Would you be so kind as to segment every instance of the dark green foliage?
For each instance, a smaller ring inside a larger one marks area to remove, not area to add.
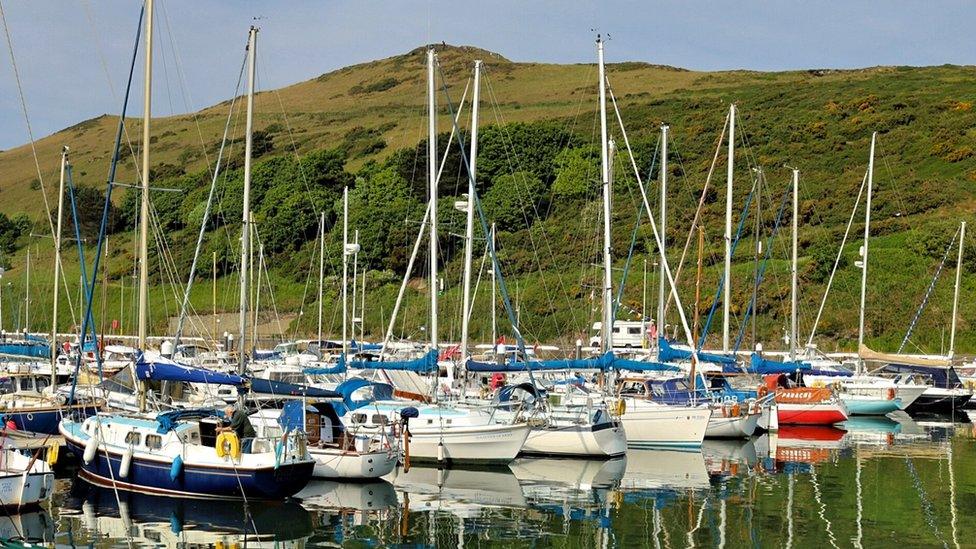
[[[360,178],[349,194],[350,226],[359,230],[359,241],[361,249],[359,261],[371,267],[399,271],[405,267],[416,230],[424,209],[421,201],[411,195],[407,182],[392,166],[372,174],[366,179]],[[334,243],[332,250],[341,250],[341,226],[337,226],[338,234],[331,239]],[[334,215],[342,215],[342,203],[340,198],[334,205]]]
[[[517,172],[510,175],[502,175],[495,178],[490,189],[485,193],[482,203],[485,214],[488,219],[497,223],[498,229],[504,231],[513,231],[530,226],[544,208],[543,201],[548,194],[547,187],[536,174],[529,172]]]

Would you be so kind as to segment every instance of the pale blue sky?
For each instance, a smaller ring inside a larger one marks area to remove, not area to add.
[[[594,60],[592,28],[612,34],[607,53],[608,61],[638,60],[704,70],[743,68],[767,70],[810,68],[847,68],[882,65],[976,64],[976,43],[971,34],[976,25],[976,2],[959,0],[897,1],[844,0],[824,1],[564,1],[497,0],[357,1],[157,0],[157,71],[154,115],[163,115],[199,109],[227,98],[233,89],[251,17],[259,16],[263,88],[287,85],[347,65],[398,54],[429,42],[477,45],[518,61],[587,62]],[[36,138],[99,114],[117,112],[140,3],[136,0],[1,0],[10,30]],[[5,40],[0,44],[0,149],[26,143],[27,137]],[[185,76],[187,93],[181,92],[178,68]],[[174,61],[173,43],[180,62]]]

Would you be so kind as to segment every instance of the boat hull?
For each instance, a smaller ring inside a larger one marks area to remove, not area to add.
[[[627,409],[620,419],[626,433],[628,446],[633,447],[699,447],[702,443],[713,411],[707,408],[692,408],[661,406],[651,408],[641,406],[636,409]]]
[[[19,472],[0,473],[0,492],[2,499],[0,506],[6,509],[18,509],[36,506],[48,498],[53,487],[54,479],[54,474],[50,472],[33,472],[26,474]]]
[[[742,415],[734,417],[723,417],[714,413],[709,421],[705,434],[705,438],[747,438],[753,435],[757,428],[761,415],[760,413]]]
[[[0,411],[0,413],[5,419],[13,422],[18,430],[41,434],[59,435],[59,424],[62,418],[67,415],[72,415],[83,418],[96,414],[99,408],[90,404],[75,404],[68,406],[55,406],[39,408],[11,408]]]
[[[847,398],[841,397],[849,416],[851,415],[882,416],[900,409],[900,402],[897,398],[893,400],[887,399],[861,398]]]
[[[779,425],[831,425],[845,421],[848,416],[843,404],[835,402],[791,403],[778,402],[777,407],[778,421]]]
[[[627,438],[623,425],[606,424],[594,425],[571,425],[532,429],[522,449],[523,454],[556,456],[609,457],[619,456],[626,453],[627,445]]]
[[[405,441],[401,444],[405,455],[409,455],[411,461],[484,464],[506,464],[512,461],[522,449],[530,431],[529,424],[495,424],[470,427],[430,428],[411,428],[409,442]]]
[[[395,467],[399,459],[395,452],[380,451],[370,452],[354,452],[329,449],[309,448],[309,454],[315,461],[313,474],[314,478],[331,479],[342,479],[361,480],[378,478],[389,474]]]
[[[136,456],[132,457],[128,475],[123,479],[120,474],[122,454],[100,448],[95,457],[90,463],[85,464],[83,459],[85,446],[83,442],[62,430],[68,448],[81,462],[80,477],[95,485],[149,494],[211,499],[242,499],[242,494],[249,499],[283,499],[299,492],[309,481],[313,472],[314,462],[283,463],[278,467],[246,468],[236,468],[232,466],[201,466],[185,463],[181,474],[173,479],[170,473],[172,464],[161,460],[151,460]]]
[[[932,413],[948,415],[963,409],[972,398],[972,393],[962,390],[929,388],[923,393],[910,405],[904,410],[909,413]]]

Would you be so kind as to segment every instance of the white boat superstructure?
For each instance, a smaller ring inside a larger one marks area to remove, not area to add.
[[[54,481],[54,475],[48,464],[42,459],[23,454],[16,450],[3,448],[0,452],[0,493],[3,497],[0,501],[0,507],[16,509],[38,505],[49,498],[52,492]]]

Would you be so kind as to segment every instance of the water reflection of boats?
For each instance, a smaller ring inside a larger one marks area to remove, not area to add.
[[[847,441],[852,444],[863,445],[890,445],[894,443],[901,430],[901,424],[884,416],[851,416],[842,426],[847,432]]]
[[[54,522],[46,510],[38,509],[30,512],[0,516],[0,539],[7,540],[18,540],[33,544],[52,544],[55,540],[56,530]]]
[[[671,450],[644,450],[630,449],[627,456],[625,473],[621,482],[621,488],[626,491],[647,489],[670,488],[682,488],[703,489],[711,486],[702,451],[698,450],[689,451]]]
[[[587,491],[594,489],[615,487],[623,477],[626,469],[627,459],[622,457],[608,460],[560,459],[534,458],[519,458],[510,463],[510,468],[522,487],[524,493],[538,494],[547,491],[559,491],[564,492],[568,490]]]
[[[74,515],[80,518],[82,528],[98,535],[120,540],[141,541],[153,545],[175,546],[233,544],[247,537],[249,547],[261,542],[276,547],[304,547],[306,539],[313,534],[312,517],[301,505],[292,501],[278,502],[263,501],[258,505],[247,506],[243,501],[223,501],[216,505],[211,501],[153,496],[130,492],[118,492],[119,500],[113,490],[75,482],[73,488],[62,504],[60,515],[64,517]]]
[[[831,426],[801,425],[783,425],[777,433],[775,445],[771,445],[771,450],[775,451],[776,462],[814,464],[830,460],[844,444],[847,431]]]
[[[400,466],[385,478],[390,481],[401,498],[403,505],[412,511],[428,511],[442,509],[463,517],[478,516],[483,508],[494,507],[526,507],[527,502],[517,479],[509,468],[487,468],[483,469],[443,468],[413,466],[407,472]]]
[[[396,507],[398,502],[393,485],[385,480],[361,483],[314,480],[295,496],[301,500],[303,506],[309,509],[314,510],[362,511],[383,510]]]
[[[740,469],[746,469],[754,467],[757,463],[759,458],[756,443],[759,438],[768,439],[768,434],[761,437],[746,439],[707,439],[703,442],[702,451],[707,470],[711,474],[724,474],[737,475]]]

